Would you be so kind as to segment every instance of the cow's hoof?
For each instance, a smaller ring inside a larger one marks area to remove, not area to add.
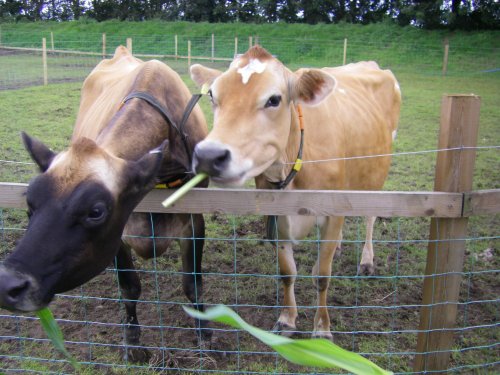
[[[333,341],[333,336],[331,332],[329,331],[314,331],[312,335],[312,338],[322,338],[326,339],[330,341]]]
[[[370,276],[374,274],[374,265],[372,264],[360,264],[358,269],[358,273],[359,275]]]
[[[289,325],[289,324],[278,321],[277,321],[273,327],[272,332],[280,335],[286,337],[290,337],[294,336],[297,332],[296,327]]]
[[[150,357],[151,359],[151,354],[147,349],[143,348],[128,348],[125,352],[124,356],[124,360],[127,361],[134,363],[149,363]]]

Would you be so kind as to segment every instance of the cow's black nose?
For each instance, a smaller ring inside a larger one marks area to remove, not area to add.
[[[24,300],[31,286],[30,280],[28,277],[16,272],[12,272],[1,270],[0,273],[0,307],[11,309],[16,309],[19,304]]]
[[[193,169],[198,173],[203,172],[208,174],[209,176],[216,177],[220,176],[227,167],[231,159],[231,153],[229,149],[215,145],[211,145],[200,147],[198,144],[195,148],[193,158]]]

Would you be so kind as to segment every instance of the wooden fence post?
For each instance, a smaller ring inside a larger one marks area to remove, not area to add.
[[[443,60],[442,75],[445,76],[446,76],[447,72],[448,59],[449,51],[449,43],[448,39],[445,39],[444,52]]]
[[[344,42],[343,55],[343,65],[346,65],[346,61],[347,47],[347,38],[344,38]]]
[[[42,54],[43,74],[43,81],[45,86],[48,85],[48,78],[47,59],[47,55],[46,38],[42,38]]]
[[[191,65],[191,42],[192,41],[188,40],[188,69]]]
[[[132,38],[127,38],[126,41],[126,47],[129,51],[132,55],[133,54],[132,49]]]
[[[457,308],[465,250],[465,240],[468,219],[464,217],[454,219],[432,218],[431,223],[427,257],[426,274],[423,285],[423,296],[417,345],[417,354],[414,363],[414,371],[418,372],[446,370],[448,367],[456,320]],[[440,131],[438,149],[446,149],[476,146],[479,123],[480,97],[472,95],[451,95],[443,97],[442,102]],[[476,149],[459,149],[438,152],[435,174],[435,191],[456,192],[466,192],[471,190]]]
[[[213,33],[212,32],[211,39],[211,59],[212,63],[214,61],[215,53],[215,38]]]
[[[178,36],[179,35],[175,34],[174,39],[174,48],[175,60],[179,59],[178,58]]]
[[[253,43],[253,37],[251,36],[249,36],[249,49],[252,47]]]
[[[237,56],[238,52],[238,37],[235,37],[234,46],[234,57]]]
[[[106,57],[106,35],[104,32],[102,35],[102,58],[105,59]]]

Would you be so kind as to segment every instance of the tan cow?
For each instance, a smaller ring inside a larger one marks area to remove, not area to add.
[[[239,185],[254,177],[258,188],[271,188],[284,181],[291,171],[303,140],[302,157],[305,163],[288,185],[286,189],[323,189],[376,190],[381,189],[387,176],[391,160],[389,156],[366,158],[356,157],[390,154],[397,127],[401,100],[398,82],[389,70],[381,70],[375,62],[364,62],[336,68],[304,69],[292,72],[260,46],[256,46],[234,60],[225,73],[198,65],[191,66],[191,76],[198,85],[209,85],[214,115],[214,126],[207,138],[196,146],[193,161],[193,168],[198,172],[207,172],[216,183]],[[331,274],[332,259],[342,237],[343,217],[281,216],[277,222],[279,245],[278,259],[284,287],[284,306],[274,329],[287,334],[296,329],[297,311],[294,290],[296,271],[292,247],[293,242],[306,236],[317,222],[320,226],[322,242],[319,255],[313,270],[318,296],[313,335],[331,338],[330,322],[327,310],[327,290]],[[367,239],[360,266],[362,272],[373,273],[372,229],[375,218],[368,218]],[[297,108],[302,104],[304,135],[302,141]]]
[[[208,131],[204,117],[199,107],[195,107],[183,127],[184,110],[192,95],[177,73],[164,64],[155,60],[144,62],[135,58],[123,47],[118,47],[113,58],[101,61],[86,79],[82,89],[80,107],[70,146],[66,150],[56,154],[42,143],[24,134],[23,138],[26,148],[43,173],[31,181],[26,195],[30,218],[27,231],[14,250],[0,266],[0,307],[20,311],[35,311],[49,304],[55,294],[77,287],[100,273],[116,259],[119,284],[126,307],[125,343],[133,347],[127,352],[131,361],[145,361],[149,354],[140,347],[140,331],[136,313],[136,304],[141,292],[141,286],[132,261],[130,247],[143,258],[158,256],[167,250],[174,238],[179,238],[183,267],[183,289],[189,300],[199,309],[204,309],[201,303],[202,293],[201,264],[204,241],[204,221],[202,215],[191,215],[130,213],[140,201],[158,182],[168,184],[183,180],[190,175],[192,152],[196,143],[204,138]],[[200,334],[208,340],[211,332],[202,330]]]

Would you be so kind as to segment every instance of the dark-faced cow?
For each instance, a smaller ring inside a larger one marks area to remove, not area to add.
[[[398,84],[391,71],[379,69],[375,62],[364,62],[336,68],[304,69],[292,72],[263,48],[255,46],[233,61],[226,73],[196,65],[191,66],[191,76],[198,85],[209,85],[214,114],[214,126],[207,138],[196,146],[193,158],[193,168],[198,172],[207,172],[216,183],[239,185],[251,178],[255,178],[257,188],[272,188],[277,185],[291,189],[377,190],[382,188],[390,166],[390,156],[366,158],[357,157],[390,154],[397,127],[401,98]],[[296,329],[297,311],[294,290],[296,271],[292,247],[293,242],[306,236],[315,224],[319,223],[322,241],[319,255],[313,270],[318,296],[313,335],[332,338],[326,298],[333,257],[342,237],[343,217],[284,216],[277,219],[277,232],[280,239],[278,257],[284,288],[284,306],[274,329],[287,334]],[[361,271],[373,272],[372,228],[375,218],[368,218],[366,243],[361,260]],[[294,163],[300,153],[305,163],[292,180]],[[300,120],[297,107],[301,104],[304,132],[301,140]]]
[[[46,306],[56,294],[79,286],[100,273],[116,259],[119,283],[126,306],[127,321],[126,344],[138,346],[140,333],[136,313],[136,301],[141,293],[140,283],[132,262],[130,248],[143,258],[150,258],[165,251],[174,237],[186,238],[180,241],[184,272],[183,286],[186,296],[201,310],[202,281],[200,276],[204,233],[204,221],[201,215],[182,215],[131,213],[136,205],[158,182],[171,183],[188,179],[194,145],[206,136],[208,131],[202,111],[196,106],[182,128],[179,128],[190,93],[180,77],[163,63],[154,60],[146,62],[136,59],[123,47],[118,47],[113,58],[101,61],[83,83],[79,110],[70,146],[67,150],[56,154],[39,141],[23,133],[23,140],[26,148],[42,173],[30,182],[26,196],[30,217],[27,231],[14,250],[0,266],[0,307],[19,311],[34,311]],[[131,348],[128,353],[132,360],[144,360],[148,354],[141,350]]]

